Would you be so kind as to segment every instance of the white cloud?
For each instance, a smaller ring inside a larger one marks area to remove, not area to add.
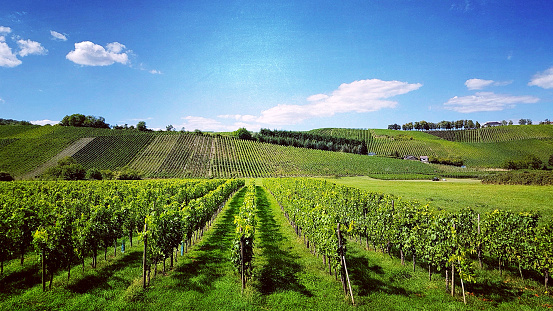
[[[233,119],[238,121],[247,122],[256,122],[258,118],[257,116],[251,115],[241,115],[237,114],[235,115],[221,115],[217,116],[220,118],[227,119]]]
[[[0,34],[6,34],[11,33],[11,28],[9,27],[4,26],[0,26]]]
[[[94,66],[107,66],[116,63],[127,64],[129,61],[127,52],[123,52],[125,46],[117,42],[107,44],[107,51],[104,47],[89,41],[82,41],[84,42],[75,43],[75,49],[69,52],[66,56],[67,59],[79,65]]]
[[[255,121],[266,124],[281,125],[297,124],[307,119],[318,117],[328,117],[340,113],[356,112],[359,113],[372,112],[387,108],[393,108],[397,105],[396,101],[385,100],[385,99],[410,92],[418,89],[423,85],[418,83],[414,84],[398,81],[385,81],[377,79],[355,81],[348,84],[344,83],[330,95],[322,94],[315,94],[307,98],[308,104],[304,105],[278,105],[262,112],[260,117]]]
[[[64,34],[51,30],[50,33],[52,37],[53,40],[67,41],[67,37]]]
[[[477,92],[475,95],[460,97],[455,96],[444,103],[444,109],[451,110],[462,113],[484,112],[495,111],[501,111],[505,109],[514,107],[517,104],[529,104],[538,102],[539,98],[531,96],[514,96],[502,94],[496,94],[492,92]]]
[[[154,74],[162,74],[162,72],[158,70],[150,70],[149,73]]]
[[[512,83],[512,81],[500,81],[488,80],[473,78],[475,79],[468,79],[465,83],[466,87],[470,90],[481,90],[489,86],[503,86],[508,85]]]
[[[0,66],[3,67],[15,67],[21,64],[22,63],[16,56],[12,51],[10,47],[5,43],[5,40],[3,36],[0,36]]]
[[[536,73],[528,84],[530,86],[537,86],[542,88],[547,89],[553,88],[553,67],[552,67],[544,71]]]
[[[177,127],[184,127],[186,130],[191,131],[198,129],[205,131],[224,131],[233,130],[227,125],[225,125],[218,121],[217,120],[203,117],[192,116],[188,116],[183,118],[185,121],[185,123]]]
[[[20,49],[21,50],[17,53],[22,57],[29,55],[43,55],[47,53],[48,52],[39,42],[28,40],[18,40],[17,42]]]
[[[59,124],[60,121],[54,121],[46,119],[44,120],[39,120],[31,121],[29,122],[35,125],[44,125],[48,124],[53,125]]]

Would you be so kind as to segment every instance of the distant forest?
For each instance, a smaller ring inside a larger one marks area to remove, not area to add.
[[[255,133],[251,138],[256,141],[286,146],[302,147],[304,148],[344,152],[358,154],[367,154],[368,150],[364,141],[330,136],[313,134],[305,132],[295,131],[272,130],[268,129],[261,129],[259,133]]]
[[[33,124],[27,121],[21,121],[10,119],[6,119],[0,118],[0,125],[31,125]]]

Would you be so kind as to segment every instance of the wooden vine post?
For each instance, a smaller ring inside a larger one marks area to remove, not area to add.
[[[241,276],[242,294],[243,294],[245,287],[245,269],[244,256],[244,252],[245,238],[243,234],[242,234],[240,238],[240,257],[241,266],[240,268],[241,272]]]
[[[340,230],[340,223],[338,223],[337,226],[338,248],[338,254],[340,258],[341,268],[342,266],[341,276],[343,287],[346,295],[347,295],[347,291],[345,283],[345,279],[347,282],[352,301],[352,304],[355,305],[355,303],[348,272],[345,257],[345,251],[342,242],[342,236]]]
[[[144,232],[146,233],[144,236],[144,242],[143,261],[143,288],[146,288],[146,284],[147,270],[146,266],[147,262],[147,232],[146,234],[147,228],[147,224],[145,224],[144,227]]]

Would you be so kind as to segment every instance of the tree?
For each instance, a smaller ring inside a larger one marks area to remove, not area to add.
[[[477,120],[475,124],[476,129],[482,128],[481,127],[481,125]]]
[[[171,125],[167,125],[166,127],[166,131],[170,132],[175,130],[176,129],[172,126],[174,125],[169,124]]]
[[[513,125],[513,121],[511,119],[508,124],[509,125]]]
[[[234,135],[240,139],[245,140],[251,140],[252,138],[252,136],[250,132],[245,128],[240,128],[234,132]]]
[[[102,180],[103,176],[101,171],[95,168],[92,168],[88,170],[87,169],[85,178],[89,180]]]
[[[140,131],[147,131],[146,122],[144,121],[139,121],[136,127],[137,130]]]
[[[525,119],[520,119],[518,123],[520,124],[518,125],[526,125],[527,124],[527,120]]]
[[[64,158],[59,160],[57,166],[49,169],[45,172],[45,176],[48,178],[68,180],[80,180],[84,179],[86,175],[86,171],[82,165],[77,163],[73,158],[69,157]]]
[[[105,123],[105,119],[102,117],[97,117],[89,115],[90,116],[86,116],[82,114],[75,114],[71,115],[66,115],[59,124],[63,126],[83,127],[104,128],[109,128],[109,124]]]

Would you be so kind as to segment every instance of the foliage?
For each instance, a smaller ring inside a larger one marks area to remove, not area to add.
[[[143,174],[139,171],[131,168],[127,166],[125,166],[118,172],[117,177],[118,180],[138,180],[142,179]]]
[[[532,154],[528,155],[522,159],[518,160],[507,160],[503,166],[503,168],[512,170],[529,169],[539,169],[543,167],[543,163],[541,159],[539,159],[536,155]]]
[[[83,127],[102,128],[110,128],[109,124],[105,123],[105,119],[103,117],[87,116],[80,114],[73,114],[71,115],[66,115],[59,124],[63,126]]]
[[[429,160],[430,163],[442,164],[447,165],[459,166],[463,166],[464,163],[462,159],[458,158],[450,158],[434,157],[430,157]]]
[[[58,161],[58,165],[47,170],[43,176],[47,179],[77,180],[82,180],[86,177],[86,172],[83,166],[77,163],[73,158],[69,157],[65,157]]]
[[[103,179],[103,175],[101,171],[95,168],[91,168],[90,170],[89,168],[86,172],[85,178],[89,180],[101,180]]]
[[[244,140],[251,140],[252,138],[252,136],[250,132],[245,128],[239,128],[232,134],[238,138]]]
[[[498,184],[521,185],[541,185],[539,186],[553,185],[553,171],[527,171],[512,171],[504,173],[496,174],[487,176],[482,179],[482,182],[488,184]]]

